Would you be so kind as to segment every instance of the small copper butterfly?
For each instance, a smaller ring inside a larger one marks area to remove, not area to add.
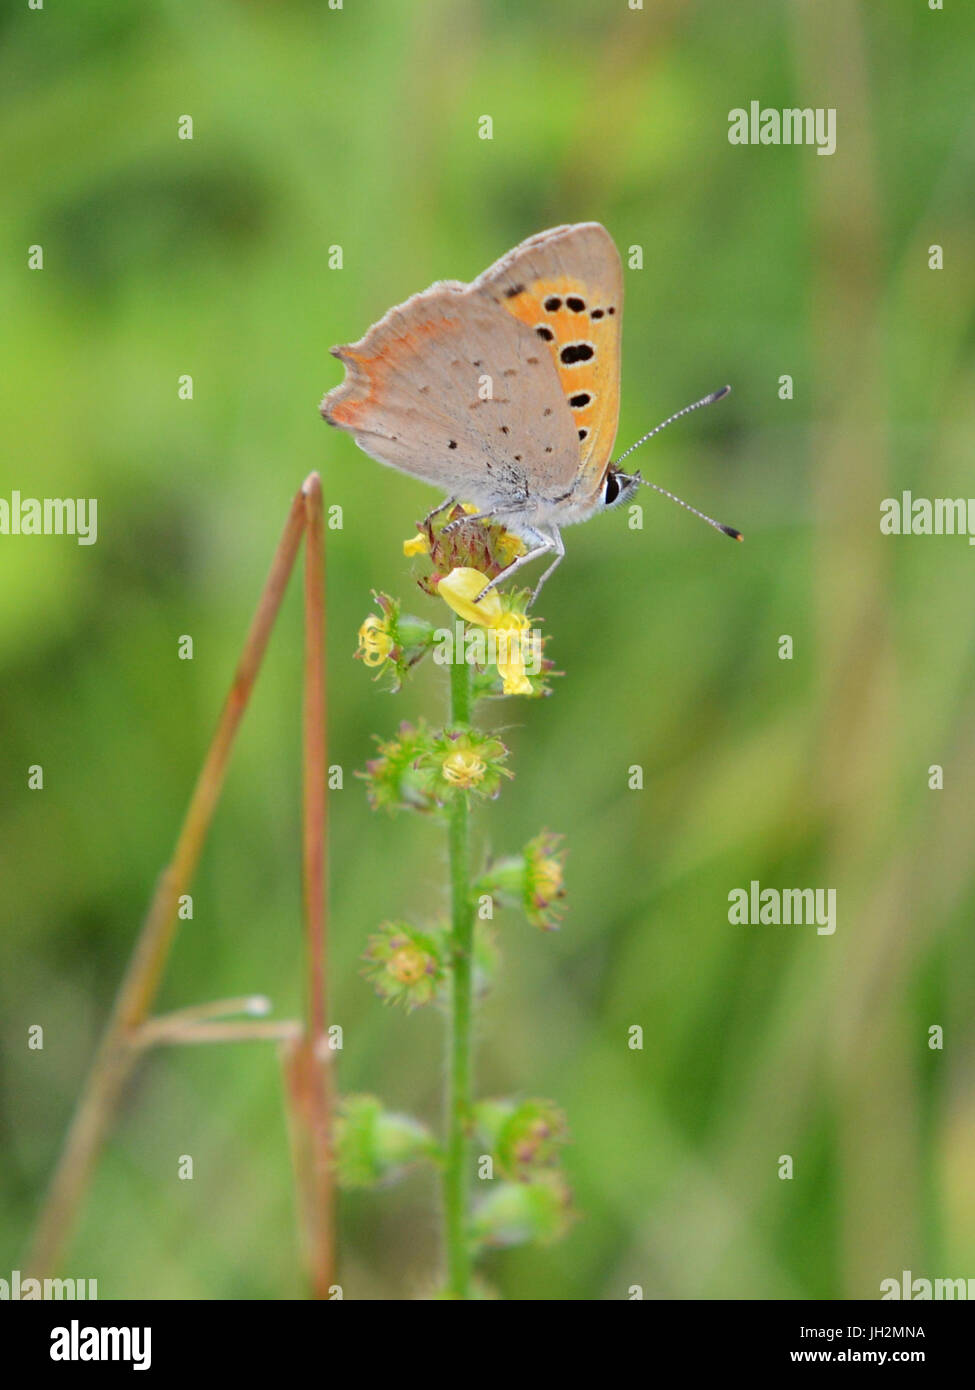
[[[639,473],[626,473],[610,460],[618,426],[623,285],[622,264],[613,240],[601,224],[590,222],[557,227],[528,238],[469,284],[443,280],[391,310],[356,343],[331,349],[346,367],[346,380],[326,394],[319,407],[326,422],[350,432],[361,449],[377,460],[434,485],[449,495],[431,516],[460,499],[478,506],[478,518],[499,520],[528,547],[487,589],[538,556],[555,555],[536,586],[534,598],[565,554],[560,528],[627,500],[643,481]],[[670,417],[631,447],[636,448],[678,417],[727,395],[727,386]],[[713,520],[657,485],[648,484],[739,541],[740,533]]]

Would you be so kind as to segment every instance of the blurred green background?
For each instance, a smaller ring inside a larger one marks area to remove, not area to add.
[[[0,1275],[16,1267],[157,873],[167,859],[293,492],[315,467],[346,526],[327,535],[331,758],[346,770],[332,804],[333,1016],[346,1030],[340,1083],[437,1123],[443,1081],[441,1017],[384,1008],[358,973],[366,935],[384,918],[441,911],[445,845],[436,825],[370,813],[353,772],[400,719],[441,715],[443,690],[433,667],[392,698],[350,657],[375,585],[439,621],[440,606],[417,591],[400,543],[434,500],[430,490],[373,462],[318,419],[317,401],[342,376],[328,346],[354,340],[389,307],[439,277],[469,279],[525,236],[559,222],[600,219],[622,249],[642,245],[644,269],[627,271],[620,448],[687,401],[730,380],[731,400],[670,430],[635,459],[644,473],[746,532],[737,548],[648,492],[642,533],[617,512],[567,532],[568,557],[540,604],[562,679],[552,699],[486,707],[487,723],[504,723],[516,778],[477,818],[481,845],[509,853],[545,825],[568,836],[570,913],[551,937],[504,917],[502,980],[480,1015],[480,1093],[553,1096],[570,1116],[568,1167],[581,1217],[561,1245],[492,1255],[484,1272],[505,1298],[536,1299],[703,1298],[877,1297],[883,1277],[975,1277],[972,792],[975,776],[975,561],[963,538],[882,537],[878,505],[887,495],[968,496],[975,408],[975,121],[971,92],[975,14],[951,0],[940,14],[920,0],[702,3],[614,0],[243,3],[90,0],[81,10],[9,8],[3,21],[2,494],[98,497],[99,543],[86,549],[67,538],[0,538],[2,1161]],[[138,1073],[99,1169],[64,1271],[98,1279],[100,1297],[275,1298],[302,1296],[286,1135],[274,1048],[256,1044],[155,1052]],[[275,633],[161,995],[160,1009],[260,990],[286,1018],[302,1007],[299,867],[301,606],[295,583]],[[347,1298],[409,1298],[430,1290],[439,1260],[436,1186],[422,1173],[392,1190],[342,1198],[342,1278]],[[838,152],[729,145],[727,112],[751,102],[837,108]],[[838,931],[728,925],[728,891],[750,883],[837,889]],[[27,246],[41,243],[44,271],[27,272]],[[24,1046],[33,1023],[45,1026],[43,1053]],[[44,791],[25,789],[32,763],[44,765]],[[929,244],[944,245],[945,270],[928,270]],[[175,1177],[182,1153],[196,1159],[192,1183]],[[180,374],[193,374],[193,402],[176,398]],[[646,769],[643,792],[626,789],[633,763]],[[182,633],[196,642],[193,662],[176,660]],[[929,765],[944,765],[944,790],[928,790]],[[780,1154],[794,1156],[794,1180],[777,1178]],[[927,1048],[931,1024],[944,1026],[944,1051]],[[493,116],[494,140],[476,138],[480,115]],[[176,139],[182,114],[193,115],[194,140]],[[779,635],[794,637],[794,660],[778,659]],[[331,244],[344,247],[344,270],[327,269]]]

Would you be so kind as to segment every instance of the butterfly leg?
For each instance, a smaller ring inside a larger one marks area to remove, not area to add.
[[[429,512],[420,524],[421,527],[426,527],[437,515],[453,506],[456,502],[456,497],[448,497],[446,500]]]
[[[565,554],[565,550],[559,529],[553,525],[551,531],[552,547],[555,551],[555,558],[537,582],[530,601],[530,605],[534,605],[543,586],[547,579],[552,575],[559,565]]]
[[[545,580],[557,566],[564,554],[564,549],[558,529],[553,527],[551,532],[539,530],[522,531],[523,538],[530,543],[530,547],[523,555],[519,556],[484,587],[474,601],[478,602],[502,581],[506,580],[526,564],[543,555],[555,550],[556,558],[553,564],[546,570],[533,593],[531,601],[533,603]]]
[[[448,535],[468,522],[489,521],[506,514],[510,515],[523,511],[522,505],[520,504],[516,507],[499,507],[487,511],[464,515],[448,523],[443,529],[443,533]]]

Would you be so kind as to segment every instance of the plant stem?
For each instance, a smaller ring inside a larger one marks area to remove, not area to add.
[[[326,967],[327,947],[327,780],[328,774],[325,677],[325,568],[322,488],[317,472],[306,481],[305,592],[305,663],[303,729],[304,753],[303,815],[303,878],[307,963],[307,1025],[305,1040],[309,1086],[307,1119],[311,1152],[307,1241],[313,1297],[326,1300],[335,1281],[335,1203],[332,1147],[334,1082],[331,1051],[329,1047]]]
[[[172,860],[157,882],[155,892],[70,1126],[55,1172],[39,1215],[25,1266],[37,1278],[53,1273],[71,1235],[105,1135],[114,1118],[124,1087],[142,1050],[133,1044],[137,1030],[145,1023],[159,987],[178,924],[179,897],[189,889],[221,791],[238,728],[243,718],[305,529],[306,500],[303,490],[295,497],[254,616],[232,684],[180,830]]]
[[[449,850],[452,905],[451,968],[451,1008],[446,1162],[444,1177],[445,1231],[448,1293],[455,1299],[465,1300],[470,1297],[471,1258],[468,1221],[470,1177],[470,1120],[472,1105],[472,970],[474,916],[469,877],[469,808],[465,794],[456,794],[450,807]],[[451,726],[469,724],[471,708],[470,668],[464,661],[451,664]]]

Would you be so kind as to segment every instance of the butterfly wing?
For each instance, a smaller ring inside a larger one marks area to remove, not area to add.
[[[581,443],[575,492],[581,499],[596,492],[609,463],[617,431],[619,406],[623,274],[619,255],[610,234],[599,223],[582,223],[554,228],[531,237],[489,268],[471,287],[472,291],[490,296],[536,335],[547,346]]]
[[[599,223],[584,223],[554,228],[531,237],[494,264],[470,285],[443,281],[393,309],[356,344],[332,350],[348,369],[345,381],[326,395],[320,408],[325,420],[352,433],[358,445],[372,457],[486,508],[529,496],[557,502],[571,494],[582,502],[596,493],[611,455],[618,419],[623,270],[613,240]]]
[[[376,459],[482,507],[517,506],[537,493],[541,481],[569,486],[578,469],[579,447],[575,425],[544,344],[526,324],[500,307],[492,295],[456,282],[442,282],[391,310],[356,344],[332,349],[346,367],[346,379],[324,397],[320,409],[327,422],[349,431],[363,450]]]

